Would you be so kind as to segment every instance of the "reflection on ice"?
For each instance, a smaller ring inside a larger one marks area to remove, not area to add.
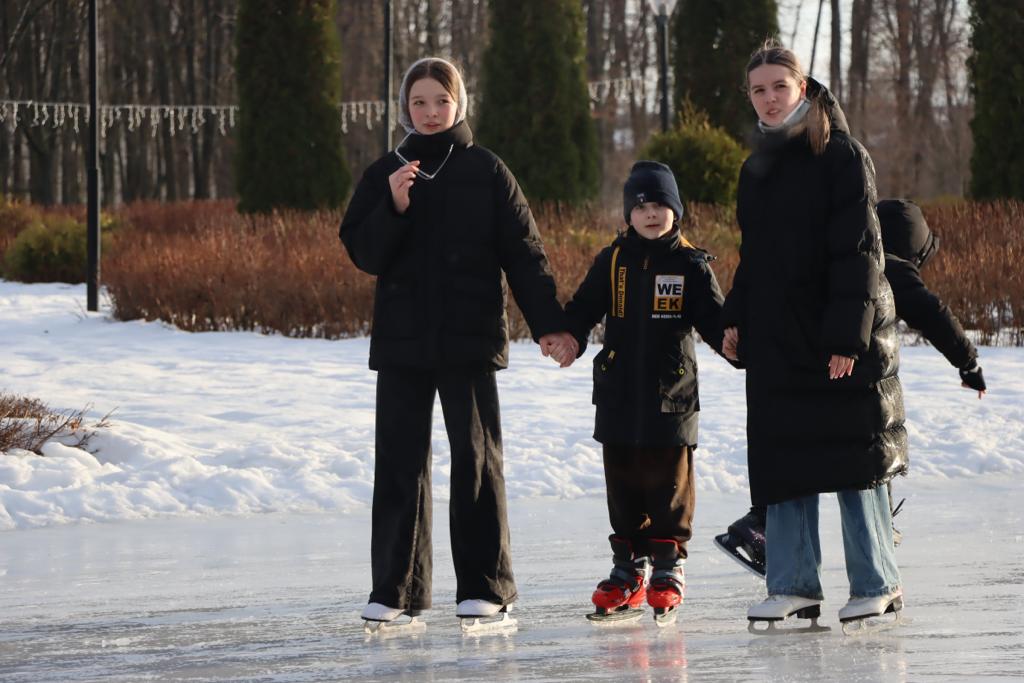
[[[0,680],[208,681],[555,681],[890,681],[1024,678],[1024,586],[1010,579],[1023,575],[1021,518],[1006,482],[974,480],[975,496],[964,496],[963,483],[904,486],[910,497],[899,558],[906,583],[907,619],[889,631],[846,638],[834,627],[831,633],[768,638],[747,634],[746,609],[764,597],[764,586],[711,546],[711,537],[734,518],[738,500],[722,494],[705,494],[700,501],[698,531],[690,546],[687,596],[675,625],[658,629],[648,608],[640,621],[598,628],[586,619],[592,587],[606,573],[604,500],[517,501],[511,508],[513,559],[520,595],[515,609],[519,632],[464,636],[455,613],[455,585],[443,528],[436,531],[434,608],[422,614],[423,632],[367,637],[359,616],[369,593],[369,516],[269,515],[234,518],[174,519],[0,533]],[[848,593],[835,505],[822,509],[823,583],[822,623],[835,627]],[[966,533],[984,520],[986,534]]]

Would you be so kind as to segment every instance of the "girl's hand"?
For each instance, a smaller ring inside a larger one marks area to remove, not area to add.
[[[409,191],[414,181],[419,164],[419,160],[415,160],[410,163],[403,166],[389,176],[389,183],[394,206],[398,214],[404,214],[410,204]]]
[[[738,361],[738,342],[739,336],[737,327],[733,326],[725,329],[724,332],[722,352],[727,359],[734,361]]]
[[[569,367],[574,362],[579,351],[579,345],[575,338],[569,332],[563,332],[559,333],[552,333],[539,338],[542,355],[546,357],[552,357],[562,368]]]
[[[832,355],[829,362],[829,379],[834,380],[846,376],[852,375],[855,359],[849,357],[838,355]]]

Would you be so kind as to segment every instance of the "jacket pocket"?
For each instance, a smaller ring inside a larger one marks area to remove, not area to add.
[[[620,360],[615,350],[605,346],[595,357],[593,363],[593,389],[592,404],[599,405],[613,403],[617,396],[621,395],[621,391],[616,390],[617,383],[616,379],[620,365]]]
[[[684,354],[673,354],[669,355],[659,371],[659,388],[662,413],[678,413],[691,412],[699,407],[697,397],[697,368],[695,360]]]

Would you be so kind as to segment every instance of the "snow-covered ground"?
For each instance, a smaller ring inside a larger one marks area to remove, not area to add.
[[[34,396],[61,410],[89,409],[94,420],[113,410],[112,425],[95,436],[87,452],[52,444],[44,457],[17,453],[0,456],[0,555],[0,680],[429,680],[474,679],[777,680],[1017,680],[1024,676],[1024,556],[1019,501],[1024,490],[1024,349],[982,348],[982,361],[991,390],[982,401],[960,387],[956,372],[928,346],[903,349],[902,369],[912,450],[912,476],[896,486],[910,501],[898,521],[908,538],[899,551],[911,623],[882,635],[851,639],[836,634],[780,641],[747,636],[743,614],[764,588],[710,546],[710,537],[743,511],[746,501],[743,377],[701,346],[702,419],[698,458],[697,534],[691,545],[686,613],[676,629],[658,632],[650,622],[614,631],[594,629],[582,619],[592,586],[608,568],[601,459],[591,435],[590,355],[561,371],[529,344],[513,344],[511,368],[499,374],[521,630],[511,637],[463,639],[449,608],[455,590],[441,508],[437,514],[434,609],[427,634],[418,638],[364,642],[356,616],[368,593],[369,504],[372,492],[374,375],[366,368],[367,340],[331,342],[234,333],[188,334],[158,323],[121,323],[84,311],[84,287],[22,284],[0,282],[1,390]],[[845,586],[834,501],[823,508],[827,623],[844,601]],[[439,416],[434,433],[434,486],[442,507],[448,482],[448,448]]]

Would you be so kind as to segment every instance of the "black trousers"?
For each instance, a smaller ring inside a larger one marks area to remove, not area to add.
[[[615,535],[629,539],[635,555],[646,556],[655,553],[649,539],[671,539],[677,541],[680,557],[687,557],[686,544],[691,537],[695,498],[692,450],[687,446],[644,448],[603,445],[603,455],[610,522]]]
[[[372,518],[371,558],[373,587],[369,601],[404,609],[430,608],[432,559],[431,430],[435,394],[439,394],[451,450],[449,525],[457,588],[456,600],[479,599],[507,605],[517,598],[511,565],[497,389],[494,370],[449,370],[423,371],[393,367],[378,371],[376,406],[376,452]]]

